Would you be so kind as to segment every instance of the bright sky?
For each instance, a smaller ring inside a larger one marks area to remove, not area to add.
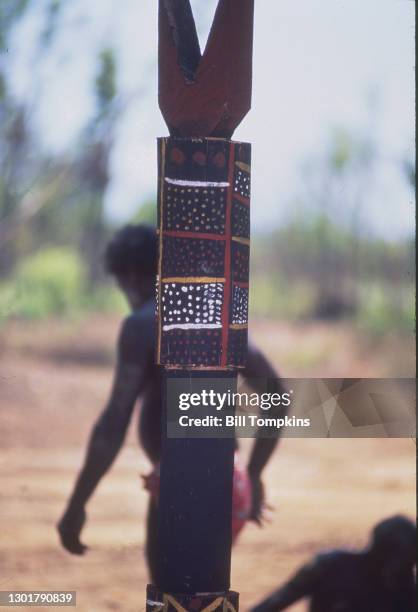
[[[247,140],[253,144],[252,183],[252,226],[255,231],[270,228],[288,215],[292,200],[300,190],[301,168],[304,161],[322,153],[333,127],[342,126],[359,133],[372,126],[380,154],[372,190],[363,219],[378,233],[394,237],[410,235],[414,227],[413,194],[396,162],[413,153],[414,145],[414,0],[256,0],[253,100],[252,110],[234,135],[234,139]],[[112,179],[106,203],[109,214],[119,221],[125,221],[145,198],[154,196],[156,189],[156,136],[168,134],[157,106],[156,51],[157,47],[157,0],[74,0],[68,1],[63,18],[63,30],[43,64],[37,63],[34,45],[41,21],[43,1],[39,1],[18,30],[11,48],[14,90],[20,97],[30,98],[37,92],[41,100],[37,118],[45,147],[61,152],[74,142],[94,107],[91,86],[97,67],[97,50],[110,44],[117,50],[120,91],[131,99],[120,125],[111,163]],[[205,38],[217,0],[192,0],[200,35]],[[372,94],[377,100],[376,108],[369,105]]]

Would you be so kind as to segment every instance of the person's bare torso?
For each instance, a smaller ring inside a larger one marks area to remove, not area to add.
[[[160,459],[161,441],[162,390],[161,377],[161,368],[155,364],[156,329],[155,320],[155,300],[148,300],[139,310],[132,313],[124,323],[129,322],[134,337],[130,343],[131,349],[129,357],[130,362],[135,363],[146,364],[145,384],[138,398],[137,404],[139,411],[137,426],[138,441],[153,464],[157,463]]]

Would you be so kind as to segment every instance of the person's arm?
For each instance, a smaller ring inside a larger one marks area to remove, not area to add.
[[[117,455],[123,443],[136,400],[144,384],[147,356],[145,343],[146,335],[141,335],[141,324],[129,317],[123,325],[118,345],[118,360],[111,395],[106,407],[100,416],[93,428],[89,441],[85,460],[76,482],[66,510],[58,525],[58,530],[62,545],[70,552],[74,554],[84,554],[86,547],[80,540],[80,534],[86,518],[85,511],[85,506],[103,475],[107,472]]]
[[[262,472],[269,460],[279,441],[281,430],[278,430],[278,435],[272,438],[256,437],[247,468],[252,487],[252,506],[249,519],[261,524],[262,513],[264,502],[264,489],[261,477]],[[259,349],[250,343],[248,349],[247,366],[241,373],[253,390],[259,393],[267,392],[272,393],[284,393],[285,389],[277,372],[272,365]],[[287,413],[287,408],[284,406],[272,406],[268,413],[268,417],[284,417]],[[258,433],[262,436],[262,430]],[[266,379],[268,382],[266,387]]]
[[[304,566],[286,583],[261,602],[251,609],[251,612],[279,612],[285,609],[301,599],[305,597],[312,596],[321,578],[320,573],[320,564],[316,560]]]

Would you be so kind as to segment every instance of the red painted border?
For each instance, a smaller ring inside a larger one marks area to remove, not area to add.
[[[249,282],[233,281],[233,285],[242,288],[249,288]]]
[[[233,193],[233,198],[237,200],[240,203],[245,205],[249,207],[250,205],[250,199],[236,192]]]
[[[225,231],[225,250],[224,271],[225,275],[224,294],[222,317],[222,332],[221,355],[221,366],[227,366],[227,357],[229,326],[229,312],[231,288],[231,215],[233,191],[233,181],[235,157],[235,147],[231,141],[229,149],[229,158],[228,181],[230,184],[227,195]]]
[[[226,239],[225,235],[214,234],[208,233],[178,230],[163,230],[164,236],[172,237],[187,238],[198,238],[212,240],[218,240],[225,241]]]

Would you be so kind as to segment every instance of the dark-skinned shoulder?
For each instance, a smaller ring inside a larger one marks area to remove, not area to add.
[[[331,567],[335,567],[339,564],[346,562],[348,560],[354,559],[355,560],[359,558],[358,553],[344,550],[334,549],[336,550],[327,550],[319,553],[315,558],[315,563],[316,567],[321,568],[321,570],[326,571]]]
[[[297,583],[301,587],[304,592],[305,588],[307,592],[312,593],[313,591],[323,578],[324,566],[322,555],[320,554],[313,558],[299,569],[293,579],[293,582]]]
[[[128,364],[144,366],[148,364],[154,357],[156,330],[155,319],[155,302],[151,300],[139,309],[125,318],[122,324],[118,342],[118,357],[121,362]]]

